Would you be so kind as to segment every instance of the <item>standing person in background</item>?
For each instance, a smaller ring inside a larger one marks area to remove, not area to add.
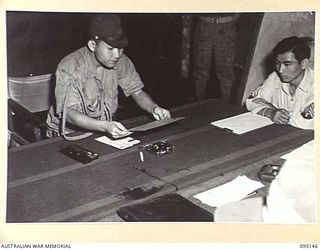
[[[55,94],[56,106],[50,108],[47,118],[47,136],[52,137],[62,135],[67,139],[71,140],[83,138],[91,134],[90,132],[74,138],[66,135],[67,133],[78,130],[91,131],[96,131],[108,134],[115,138],[123,137],[131,133],[119,122],[113,121],[112,118],[118,107],[118,87],[121,87],[126,97],[132,96],[136,103],[144,110],[153,115],[155,119],[159,120],[171,117],[170,112],[156,104],[147,93],[143,91],[144,85],[131,60],[123,53],[123,49],[127,44],[127,39],[122,29],[119,16],[111,14],[96,14],[91,21],[88,32],[89,38],[88,44],[62,59],[58,66],[56,73],[56,79]]]
[[[216,75],[220,84],[221,94],[221,99],[227,102],[230,101],[232,85],[235,78],[234,68],[234,64],[236,52],[235,35],[236,35],[235,26],[235,22],[241,14],[229,13],[212,13],[210,14],[202,14],[198,16],[193,41],[193,76],[195,88],[195,92],[197,100],[203,100],[206,96],[206,91],[207,85],[210,75],[212,60],[213,58],[214,66],[214,72]]]

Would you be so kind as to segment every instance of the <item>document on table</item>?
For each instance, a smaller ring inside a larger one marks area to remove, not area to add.
[[[124,149],[132,146],[136,144],[140,143],[140,140],[135,140],[134,138],[130,137],[122,138],[124,139],[113,140],[105,136],[102,136],[95,139],[96,140],[100,142],[111,146],[120,149]]]
[[[224,119],[217,121],[211,122],[211,124],[216,126],[222,128],[228,129],[237,134],[242,134],[259,128],[267,126],[274,123],[269,119],[269,118],[249,112],[242,114]]]
[[[137,132],[141,132],[156,128],[171,124],[172,123],[176,122],[180,120],[185,119],[185,117],[177,117],[175,118],[168,118],[166,119],[153,121],[133,128],[128,129],[130,130],[128,131]]]
[[[264,186],[261,182],[252,180],[245,176],[239,176],[231,181],[225,184],[219,186],[200,193],[193,196],[202,202],[202,203],[207,204],[212,207],[218,207],[224,204],[240,200],[244,198],[251,193],[256,190]]]

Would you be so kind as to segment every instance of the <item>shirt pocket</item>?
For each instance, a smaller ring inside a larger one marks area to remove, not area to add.
[[[90,99],[87,101],[86,106],[87,104],[87,109],[92,112],[93,112],[100,109],[101,103],[101,99],[99,95],[96,95],[94,96]]]
[[[118,97],[118,84],[117,77],[115,73],[114,73],[110,75],[106,81],[106,84],[105,89],[107,89],[107,94],[110,99],[116,100]]]
[[[83,92],[83,104],[85,108],[87,114],[91,117],[99,117],[101,114],[102,109],[101,104],[101,91],[97,85],[94,81],[91,81],[89,85],[82,85],[85,86],[82,90]]]

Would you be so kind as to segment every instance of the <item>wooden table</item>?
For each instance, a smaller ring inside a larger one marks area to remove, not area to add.
[[[103,221],[115,214],[116,210],[120,207],[150,199],[167,193],[176,192],[205,183],[206,181],[230,174],[257,164],[265,159],[281,154],[299,146],[313,139],[313,131],[302,130],[286,125],[272,125],[241,135],[226,132],[222,129],[211,125],[210,122],[239,114],[246,111],[239,107],[212,99],[201,102],[190,104],[173,109],[172,113],[174,117],[183,116],[187,118],[172,125],[151,132],[140,138],[140,144],[124,150],[119,150],[101,143],[93,139],[102,135],[95,135],[85,139],[73,142],[66,141],[61,138],[50,139],[9,150],[8,157],[7,222],[16,222]],[[91,150],[99,154],[99,158],[88,164],[79,163],[59,153],[60,147],[76,144]],[[159,157],[145,153],[144,162],[140,162],[139,147],[148,143],[160,141],[165,139],[175,146],[173,153]],[[150,117],[144,116],[122,122],[129,128],[151,121]]]

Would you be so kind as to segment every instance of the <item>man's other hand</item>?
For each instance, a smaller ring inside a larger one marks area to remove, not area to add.
[[[284,109],[273,109],[275,110],[271,110],[270,115],[270,117],[269,117],[274,123],[279,124],[285,124],[289,123],[290,117],[289,111],[288,111]]]
[[[120,138],[128,135],[132,133],[124,127],[121,123],[115,121],[107,122],[107,120],[104,124],[104,131],[108,133],[114,138]]]
[[[171,118],[171,115],[169,111],[165,109],[158,106],[156,106],[153,110],[152,115],[153,113],[153,115],[156,120],[161,120]]]

